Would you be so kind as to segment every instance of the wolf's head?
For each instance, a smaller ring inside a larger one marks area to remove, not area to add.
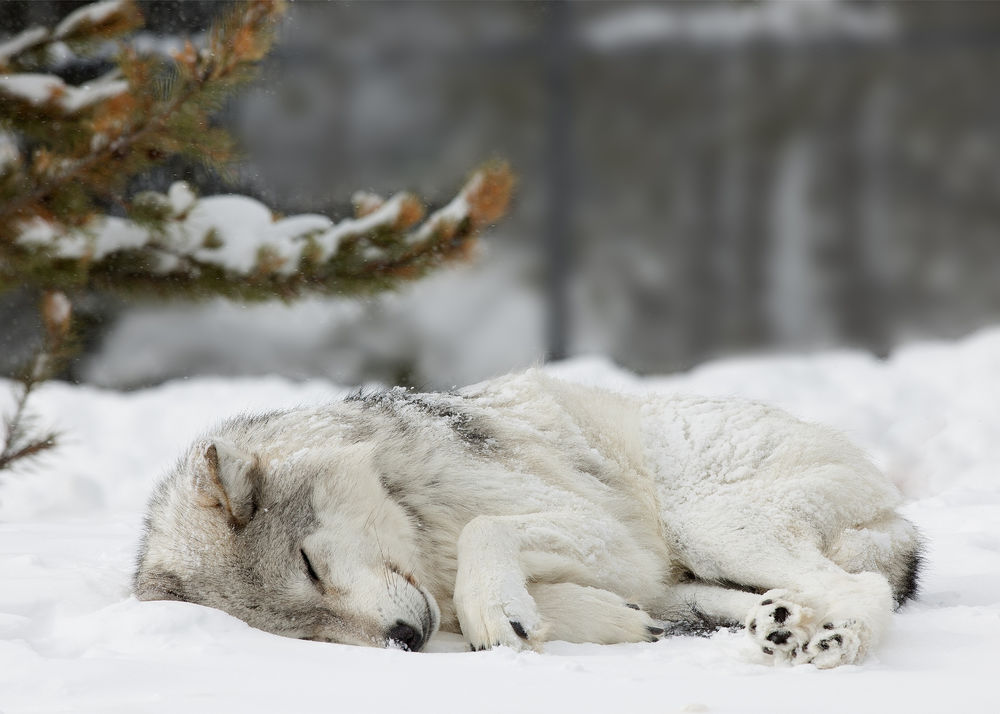
[[[150,503],[134,581],[135,593],[140,600],[183,600],[221,609],[261,629],[285,636],[367,646],[395,646],[418,651],[436,629],[441,619],[435,600],[411,574],[417,562],[415,526],[410,517],[386,494],[374,467],[371,445],[323,448],[320,456],[309,449],[250,450],[221,435],[197,442],[158,489]]]

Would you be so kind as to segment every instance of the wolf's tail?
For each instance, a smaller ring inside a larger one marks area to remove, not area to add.
[[[831,542],[827,556],[845,570],[852,573],[871,571],[881,573],[889,582],[897,609],[917,594],[922,559],[923,539],[914,525],[894,512],[886,512],[870,522],[844,530]]]
[[[915,598],[919,588],[919,582],[923,561],[923,545],[919,535],[906,551],[900,554],[898,567],[895,572],[895,578],[889,578],[897,610],[908,600]]]

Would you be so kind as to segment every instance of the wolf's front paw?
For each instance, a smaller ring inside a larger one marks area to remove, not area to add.
[[[481,651],[504,645],[517,651],[530,650],[540,651],[543,639],[542,628],[538,626],[524,625],[522,621],[531,621],[523,617],[519,619],[507,619],[506,613],[500,612],[474,618],[460,618],[462,631],[469,643],[470,651]]]
[[[506,646],[518,651],[525,650],[540,650],[545,637],[545,629],[534,602],[525,589],[516,595],[503,598],[478,598],[461,595],[456,591],[455,604],[462,632],[470,644],[472,652],[499,646]]]
[[[758,645],[763,653],[782,660],[799,662],[803,646],[810,641],[813,629],[813,613],[811,609],[793,601],[793,595],[785,590],[772,590],[765,593],[758,605],[752,608],[746,617],[745,624],[748,633]]]

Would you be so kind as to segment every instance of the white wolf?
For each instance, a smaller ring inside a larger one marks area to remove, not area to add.
[[[799,421],[780,410],[752,402],[672,396],[631,397],[562,382],[535,370],[444,394],[418,394],[400,389],[353,396],[338,404],[233,418],[194,444],[152,497],[133,587],[139,599],[180,599],[220,608],[264,630],[292,637],[419,650],[438,628],[462,633],[474,650],[499,645],[539,649],[545,640],[609,643],[657,639],[663,623],[742,624],[764,653],[778,659],[827,667],[860,661],[882,633],[893,609],[915,593],[920,544],[914,527],[893,511],[901,496],[856,447],[826,428]]]

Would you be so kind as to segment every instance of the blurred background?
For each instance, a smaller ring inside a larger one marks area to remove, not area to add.
[[[598,353],[638,373],[667,373],[722,355],[857,346],[881,355],[903,340],[959,337],[1000,317],[1000,3],[746,2],[733,3],[540,2],[294,2],[258,81],[226,106],[220,119],[242,142],[246,158],[225,181],[196,167],[172,163],[143,180],[159,190],[186,177],[205,194],[232,191],[258,197],[284,213],[318,212],[346,218],[352,192],[413,190],[435,206],[450,200],[470,169],[491,156],[507,158],[520,179],[514,205],[469,265],[443,271],[391,295],[365,300],[312,299],[294,305],[130,304],[97,297],[84,306],[86,349],[68,375],[77,380],[127,389],[196,374],[324,376],[349,385],[373,380],[444,389],[549,359]],[[139,2],[148,23],[138,45],[163,51],[206,29],[220,2]],[[0,369],[9,370],[30,352],[34,296],[0,295]],[[0,36],[56,20],[81,3],[40,1],[0,3]]]

